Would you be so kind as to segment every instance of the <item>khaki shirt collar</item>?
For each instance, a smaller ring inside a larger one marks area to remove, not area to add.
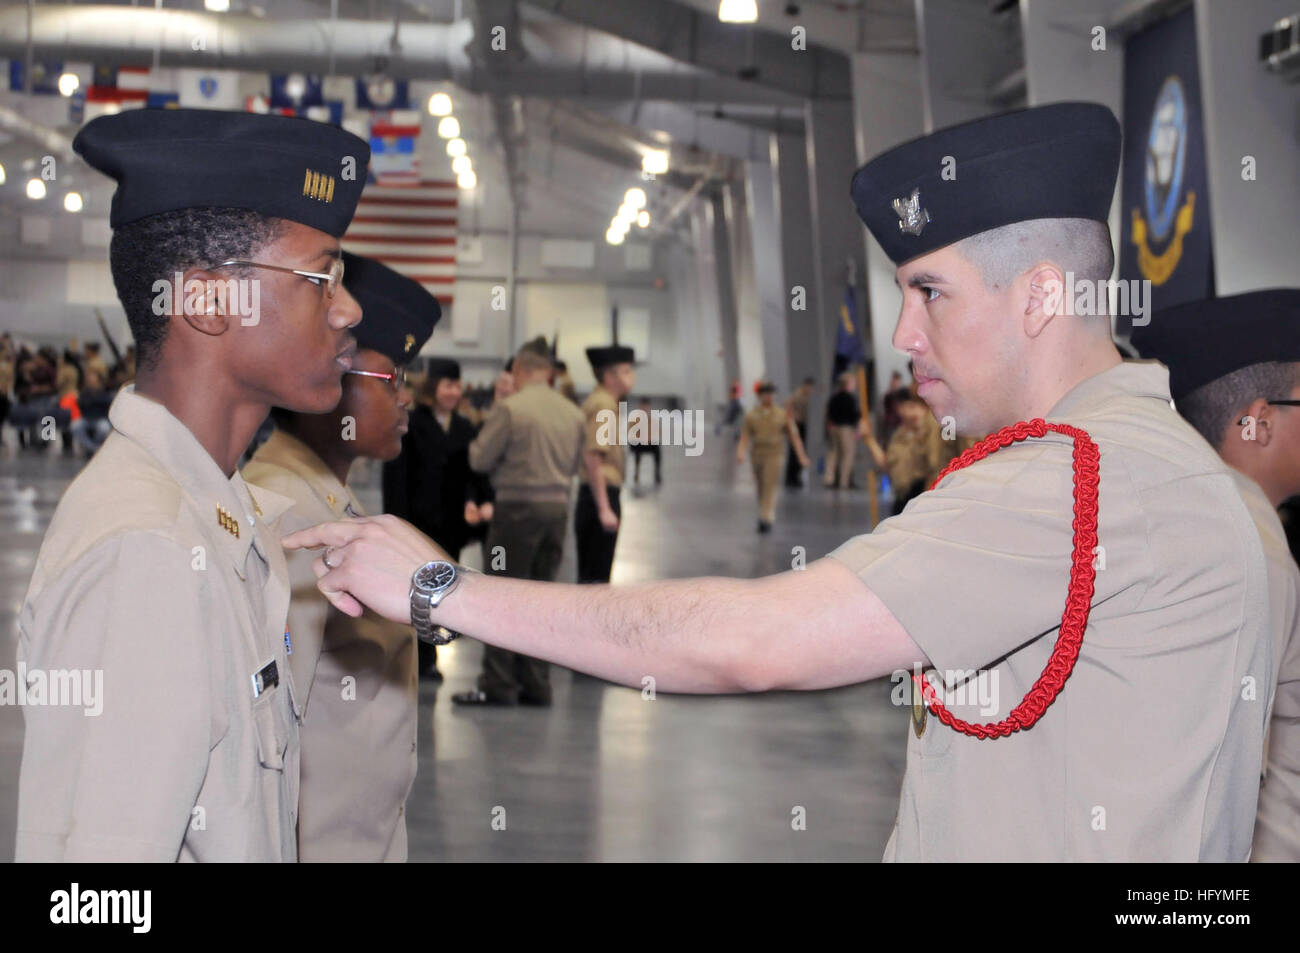
[[[266,443],[259,451],[258,456],[264,462],[280,466],[302,479],[325,505],[339,518],[351,516],[364,516],[365,512],[349,487],[341,482],[314,450],[296,437],[277,427]]]
[[[1170,402],[1169,373],[1165,366],[1155,361],[1125,361],[1079,383],[1062,397],[1045,416],[1050,419],[1059,419],[1068,422],[1071,416],[1085,415],[1094,409],[1107,398],[1117,396],[1157,398],[1167,404]]]
[[[193,505],[202,522],[215,528],[224,552],[241,578],[246,578],[246,566],[249,549],[254,547],[265,562],[271,562],[270,548],[279,544],[275,537],[263,538],[263,530],[274,522],[294,504],[292,500],[259,487],[254,497],[238,471],[228,479],[188,428],[161,403],[135,393],[134,384],[122,388],[110,407],[109,418],[115,430],[147,452],[178,485]]]

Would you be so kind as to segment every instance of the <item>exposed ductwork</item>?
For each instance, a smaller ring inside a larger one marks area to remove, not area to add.
[[[489,71],[476,66],[466,49],[475,36],[469,18],[449,24],[379,22],[354,20],[267,20],[249,16],[124,6],[44,4],[31,8],[31,44],[35,56],[120,65],[187,67],[283,72],[292,71],[362,75],[381,71],[400,79],[449,79],[472,91],[507,94],[527,90],[530,96],[548,97],[793,104],[796,99],[779,91],[676,62],[668,56],[618,38],[575,27],[560,20],[519,20],[527,58],[504,58]],[[0,56],[25,58],[28,48],[28,8],[13,6],[0,10]]]

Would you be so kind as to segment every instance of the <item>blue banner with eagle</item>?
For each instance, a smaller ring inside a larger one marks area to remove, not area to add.
[[[1214,296],[1210,210],[1194,11],[1189,7],[1127,39],[1125,44],[1124,112],[1124,141],[1122,165],[1120,279],[1150,281],[1152,310]],[[1128,319],[1120,316],[1120,331],[1128,329]]]

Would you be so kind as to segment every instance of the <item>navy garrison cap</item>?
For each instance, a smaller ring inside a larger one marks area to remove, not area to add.
[[[353,330],[358,347],[378,351],[401,366],[413,359],[430,336],[442,313],[437,299],[418,282],[397,272],[377,261],[343,251],[344,285],[362,307],[362,320]]]
[[[196,207],[238,207],[305,225],[340,238],[352,219],[367,173],[371,150],[365,141],[344,130],[318,121],[286,116],[197,109],[134,109],[92,120],[77,134],[72,147],[89,165],[118,181],[110,212],[110,225],[115,228],[156,214]]]
[[[599,377],[604,368],[620,363],[634,363],[634,353],[633,348],[617,345],[601,347],[591,347],[586,349],[586,355],[591,365],[594,374]]]
[[[1300,289],[1270,289],[1182,304],[1156,312],[1147,325],[1133,328],[1130,341],[1144,358],[1159,360],[1169,368],[1171,396],[1174,401],[1219,378],[1251,365],[1272,362],[1300,362]],[[1257,395],[1281,399],[1290,395]]]
[[[882,248],[896,265],[984,231],[1023,221],[1050,218],[1081,218],[1107,222],[1119,164],[1121,137],[1118,121],[1106,106],[1072,101],[1005,113],[953,126],[899,145],[873,158],[854,175],[850,190],[859,214]]]

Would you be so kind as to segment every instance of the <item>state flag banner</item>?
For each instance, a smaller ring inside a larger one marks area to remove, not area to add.
[[[240,94],[239,83],[240,73],[233,70],[210,70],[183,68],[177,70],[177,89],[180,106],[186,108],[202,108],[226,110],[239,110],[243,105],[243,99]]]

